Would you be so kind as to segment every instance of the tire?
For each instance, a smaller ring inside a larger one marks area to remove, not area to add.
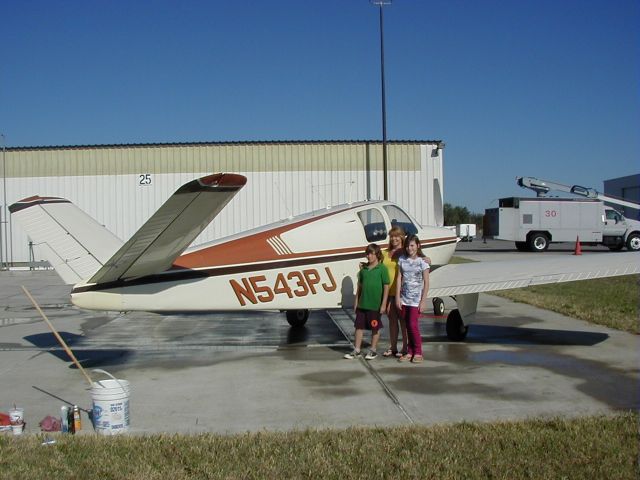
[[[447,318],[446,327],[447,336],[449,340],[457,342],[462,341],[466,338],[468,331],[469,327],[464,325],[464,323],[458,309],[453,309],[449,314]]]
[[[635,232],[630,234],[627,238],[626,244],[626,248],[630,251],[640,251],[640,234]]]
[[[286,310],[286,317],[287,321],[291,327],[300,327],[304,325],[308,319],[309,315],[309,310],[305,309],[300,310]]]
[[[529,251],[529,248],[526,242],[515,242],[515,245],[517,250],[522,252],[527,251]]]
[[[528,243],[529,249],[533,252],[542,252],[548,249],[549,245],[549,239],[546,234],[542,233],[535,233],[530,236]]]
[[[436,297],[432,299],[434,314],[436,316],[440,316],[444,315],[445,309],[444,301],[440,298]]]

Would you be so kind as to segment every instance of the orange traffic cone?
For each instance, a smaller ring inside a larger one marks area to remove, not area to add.
[[[579,236],[577,236],[576,241],[575,249],[574,251],[574,255],[582,255],[580,242],[579,240]]]

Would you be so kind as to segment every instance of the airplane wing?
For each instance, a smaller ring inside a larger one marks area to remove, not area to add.
[[[445,265],[434,270],[430,275],[429,297],[443,297],[526,287],[534,285],[558,283],[640,273],[640,255],[636,252],[604,252],[579,255],[553,255],[545,254],[545,258],[470,263]]]
[[[181,254],[245,184],[246,177],[236,174],[219,173],[193,180],[180,187],[150,218],[106,263],[87,283],[102,283],[111,282],[121,279],[160,273],[170,268],[174,260]]]

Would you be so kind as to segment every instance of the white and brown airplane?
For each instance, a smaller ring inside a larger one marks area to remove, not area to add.
[[[613,253],[576,256],[569,255],[504,262],[488,262],[448,265],[458,240],[449,229],[421,226],[399,207],[388,201],[359,202],[316,211],[194,247],[189,246],[246,183],[245,176],[229,173],[218,173],[190,181],[178,189],[125,244],[104,227],[66,199],[36,196],[24,199],[10,206],[9,210],[39,250],[66,283],[74,285],[71,291],[71,302],[80,308],[111,311],[200,312],[239,310],[280,310],[286,312],[288,322],[293,326],[304,325],[311,309],[346,308],[352,306],[359,263],[364,260],[364,248],[368,243],[387,244],[389,229],[396,224],[420,237],[423,249],[432,261],[429,296],[433,298],[435,311],[444,311],[441,297],[452,296],[458,306],[448,314],[446,330],[450,340],[463,341],[476,311],[478,293],[534,285],[640,273],[640,263],[636,253]]]

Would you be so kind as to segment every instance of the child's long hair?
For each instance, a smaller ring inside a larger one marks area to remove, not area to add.
[[[399,226],[394,226],[390,229],[389,234],[389,238],[388,251],[392,251],[393,248],[391,240],[391,237],[395,236],[399,236],[403,241],[404,243],[405,234],[404,230]]]
[[[420,257],[425,257],[424,253],[422,251],[421,247],[421,243],[417,235],[413,234],[409,234],[405,239],[404,244],[404,249],[406,254],[407,252],[408,246],[412,241],[415,242],[418,248],[417,251],[417,256]]]
[[[365,251],[365,255],[369,253],[374,253],[380,264],[383,260],[383,256],[382,252],[380,248],[377,244],[371,243],[366,247]]]

